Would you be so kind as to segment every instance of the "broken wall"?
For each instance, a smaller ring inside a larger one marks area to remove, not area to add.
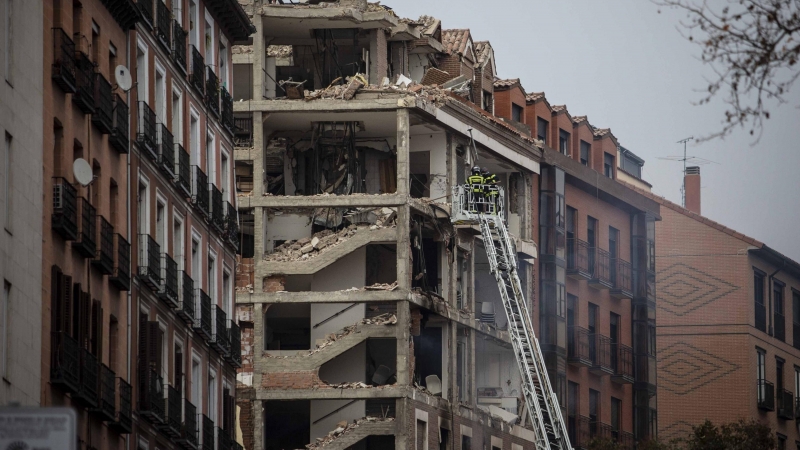
[[[265,230],[266,238],[264,242],[264,249],[265,253],[271,253],[276,246],[276,240],[278,245],[286,241],[295,240],[311,237],[312,233],[312,222],[309,215],[301,214],[282,214],[278,212],[266,214]]]
[[[493,342],[486,339],[476,339],[476,353],[475,357],[476,369],[475,387],[477,388],[477,404],[487,406],[493,404],[508,410],[515,414],[519,413],[521,391],[521,377],[513,351],[509,348],[502,347]]]
[[[445,133],[433,133],[429,134],[415,134],[410,136],[410,155],[412,167],[410,168],[412,177],[416,174],[414,164],[414,153],[421,152],[427,152],[427,183],[428,191],[426,197],[443,201],[448,192],[447,177],[447,137]]]
[[[311,443],[317,439],[327,436],[329,432],[338,428],[340,422],[345,421],[350,423],[365,416],[366,403],[363,399],[355,401],[348,399],[342,400],[311,400],[310,433]]]

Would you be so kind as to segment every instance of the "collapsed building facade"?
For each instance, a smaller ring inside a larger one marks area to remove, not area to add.
[[[236,191],[242,243],[236,276],[237,319],[242,328],[242,366],[237,377],[237,400],[245,449],[318,448],[535,448],[498,288],[476,227],[451,224],[452,192],[465,183],[471,167],[478,164],[496,175],[505,192],[504,211],[518,253],[520,277],[562,409],[574,446],[585,445],[593,437],[606,437],[629,446],[655,434],[655,355],[646,339],[655,325],[651,228],[658,215],[658,204],[615,181],[616,165],[604,179],[604,154],[618,155],[614,136],[549,105],[543,95],[526,94],[518,82],[497,80],[493,51],[489,42],[473,42],[469,30],[444,30],[437,18],[401,19],[384,6],[344,0],[334,3],[290,5],[242,2],[256,28],[251,45],[233,47]],[[539,118],[549,124],[547,134],[558,136],[561,129],[575,136],[575,153],[568,141],[566,154],[536,129]],[[568,212],[577,209],[595,219],[594,228],[579,232],[577,213],[570,219]],[[580,159],[583,142],[590,144],[591,162],[585,165]]]

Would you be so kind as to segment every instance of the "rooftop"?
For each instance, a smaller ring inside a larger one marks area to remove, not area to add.
[[[445,51],[449,54],[454,54],[464,55],[470,38],[470,29],[451,29],[449,30],[443,30],[442,35],[442,43],[445,47]]]

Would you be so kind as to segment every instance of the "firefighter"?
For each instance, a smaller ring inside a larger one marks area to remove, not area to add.
[[[486,168],[482,168],[482,176],[484,177],[485,193],[489,211],[492,214],[498,214],[498,205],[499,191],[497,185],[497,175],[489,172]]]
[[[469,212],[475,213],[479,211],[476,203],[482,203],[484,196],[483,187],[484,179],[481,173],[481,168],[477,166],[472,168],[472,175],[468,179],[469,190],[468,194]]]

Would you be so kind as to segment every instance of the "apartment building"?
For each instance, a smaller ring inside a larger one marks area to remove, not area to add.
[[[133,3],[122,1],[56,1],[45,2],[43,14],[35,17],[43,23],[43,39],[32,40],[43,45],[43,143],[43,189],[41,291],[40,340],[41,406],[71,406],[78,414],[78,448],[125,448],[133,421],[132,373],[137,369],[128,356],[132,339],[128,327],[131,318],[130,225],[128,212],[129,186],[128,155],[130,151],[129,134],[128,95],[115,85],[115,66],[127,64],[129,32],[139,16]],[[91,169],[91,174],[73,170],[75,162]],[[34,80],[37,75],[32,71],[24,77]],[[35,151],[25,157],[35,158]]]
[[[41,41],[43,23],[41,19],[43,5],[41,1],[23,2],[6,0],[0,3],[0,126],[0,219],[4,227],[0,235],[0,278],[4,284],[0,301],[0,375],[3,379],[0,388],[0,404],[16,403],[27,406],[38,406],[41,400],[41,367],[39,359],[29,357],[42,352],[41,322],[42,304],[39,290],[41,285],[42,235],[41,220],[43,204],[41,176],[42,152],[42,138],[41,127],[44,100],[42,91],[43,61]]]
[[[661,204],[662,220],[656,224],[657,287],[659,294],[657,335],[659,400],[659,436],[664,439],[684,436],[695,426],[708,419],[717,424],[744,419],[755,419],[767,425],[776,433],[779,449],[796,448],[800,443],[797,426],[800,385],[800,264],[761,242],[711,220],[701,215],[700,167],[687,167],[685,179],[686,208],[651,194],[645,194]]]
[[[235,256],[238,246],[238,218],[233,190],[233,162],[232,47],[236,41],[247,41],[253,27],[239,4],[232,0],[139,0],[136,4],[140,18],[128,44],[135,87],[131,90],[131,137],[130,180],[132,253],[136,270],[131,289],[131,354],[133,394],[138,418],[132,428],[134,444],[138,449],[187,448],[227,450],[241,447],[235,433],[235,390],[236,369],[240,364],[240,332],[233,308]]]
[[[659,204],[619,183],[616,157],[619,144],[610,130],[593,127],[585,116],[572,116],[564,105],[551,106],[543,93],[526,94],[518,79],[494,81],[495,113],[519,128],[526,127],[543,143],[542,169],[538,179],[539,309],[539,338],[553,384],[561,401],[573,446],[583,448],[594,437],[613,439],[628,449],[637,441],[656,437],[655,318],[655,268],[649,256],[655,245],[654,224],[659,218]]]

